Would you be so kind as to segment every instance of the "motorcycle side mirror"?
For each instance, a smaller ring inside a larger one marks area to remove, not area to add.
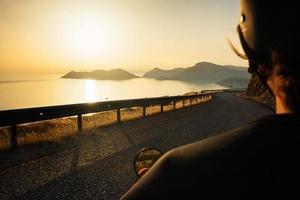
[[[163,154],[164,153],[159,150],[154,148],[145,148],[141,150],[140,150],[134,160],[134,168],[136,173],[138,177],[142,177],[154,164]]]

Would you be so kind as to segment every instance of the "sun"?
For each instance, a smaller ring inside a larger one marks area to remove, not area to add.
[[[87,23],[84,23],[78,24],[69,31],[69,35],[68,38],[71,50],[77,54],[77,55],[84,56],[98,56],[107,52],[111,50],[112,46],[113,40],[112,34],[110,34],[108,29],[103,26],[99,24],[86,22]]]

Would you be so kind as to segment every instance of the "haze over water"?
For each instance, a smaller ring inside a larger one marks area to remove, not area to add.
[[[0,110],[37,107],[44,106],[59,105],[113,100],[138,98],[180,95],[190,92],[198,92],[202,90],[224,88],[215,84],[191,84],[178,81],[165,81],[143,78],[139,78],[122,81],[98,80],[87,80],[65,79],[60,79],[61,75],[21,74],[14,74],[0,73]]]

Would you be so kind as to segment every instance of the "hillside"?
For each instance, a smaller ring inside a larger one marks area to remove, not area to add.
[[[124,80],[129,79],[136,78],[138,77],[124,70],[120,69],[114,69],[112,70],[107,71],[105,70],[97,70],[90,72],[78,72],[72,71],[61,77],[61,78],[80,79],[86,79],[105,80]]]
[[[216,82],[216,84],[229,88],[247,88],[249,81],[249,79],[245,79],[232,77],[230,78],[229,78]]]
[[[251,78],[246,69],[240,67],[230,66],[222,66],[207,62],[200,62],[192,67],[184,68],[178,68],[171,70],[163,70],[156,68],[146,73],[143,77],[149,78],[153,78],[161,80],[177,80],[189,82],[217,82],[225,79],[235,77],[233,78],[247,79]]]
[[[274,100],[274,99],[269,92],[261,83],[258,77],[259,76],[253,76],[249,82],[245,95],[245,96],[257,101],[261,102],[269,106],[270,107],[274,108],[275,105]]]
[[[173,77],[185,70],[184,68],[177,68],[170,70],[165,70],[157,68],[154,68],[154,69],[150,71],[145,73],[145,74],[142,76],[146,78],[161,79],[172,79],[172,77]]]
[[[229,65],[225,65],[224,67],[235,70],[239,71],[248,72],[248,67],[242,67]]]

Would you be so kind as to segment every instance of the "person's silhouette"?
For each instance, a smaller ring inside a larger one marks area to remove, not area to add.
[[[298,26],[298,14],[300,7],[297,1],[288,0],[284,1],[262,0],[241,0],[241,13],[240,22],[237,29],[245,55],[235,50],[238,55],[249,60],[249,72],[257,75],[264,86],[268,88],[275,98],[276,106],[276,114],[264,117],[234,130],[203,140],[174,149],[165,154],[134,186],[125,193],[122,199],[167,199],[178,198],[187,199],[190,195],[197,199],[263,199],[281,198],[286,199],[298,199],[300,195],[298,191],[298,183],[300,179],[300,165],[298,160],[300,149],[300,117],[299,113],[300,107],[300,58],[298,54],[300,46],[300,32]]]

